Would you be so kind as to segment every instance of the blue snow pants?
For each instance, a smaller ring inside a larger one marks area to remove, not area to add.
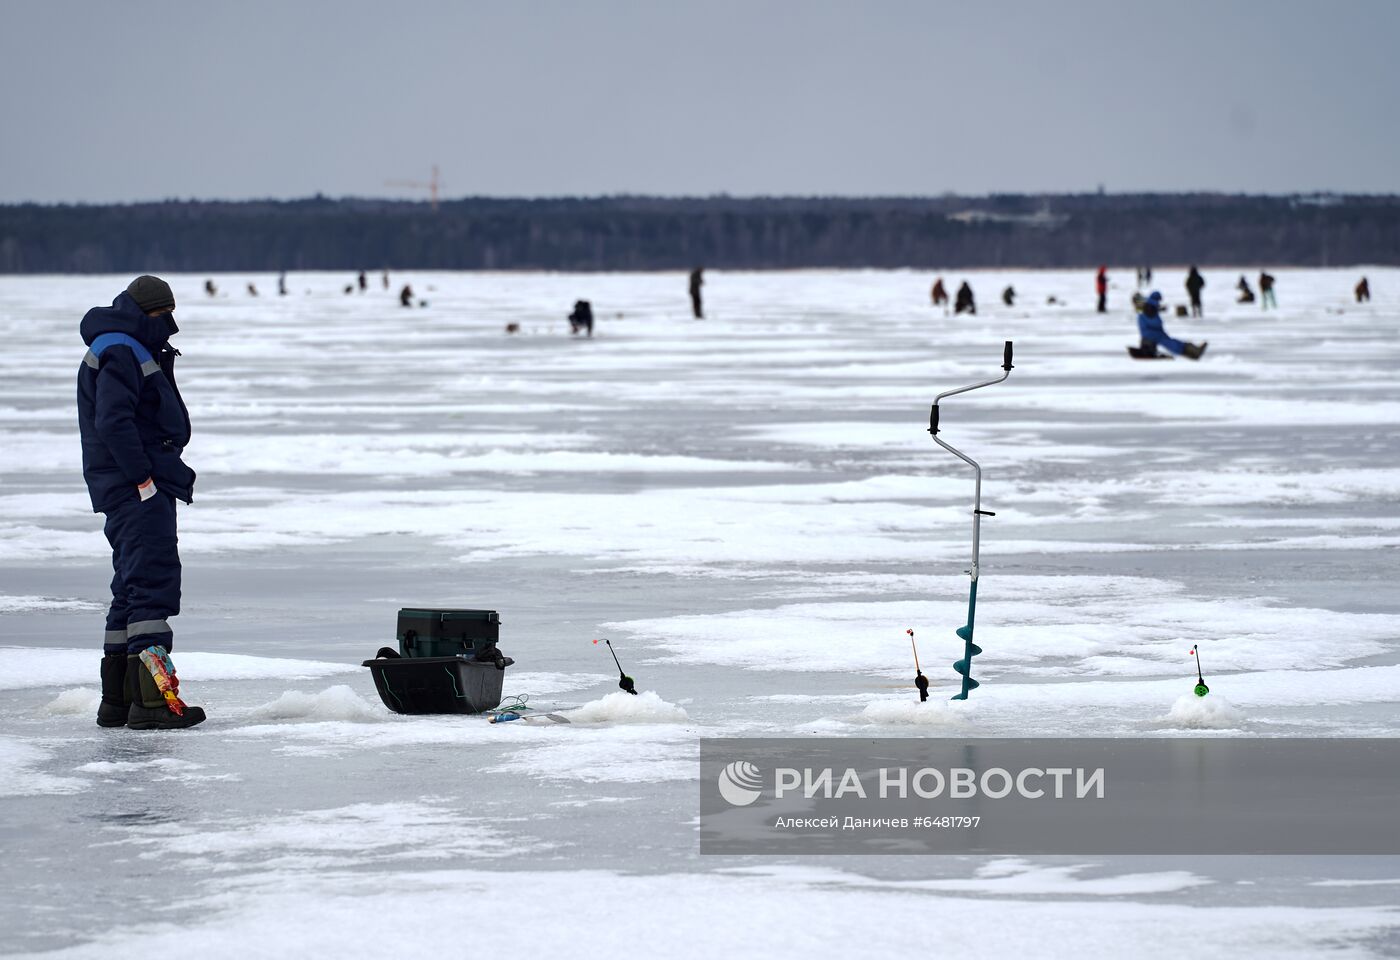
[[[1139,314],[1138,323],[1141,337],[1144,343],[1155,343],[1174,355],[1183,355],[1185,343],[1166,334],[1160,316],[1149,316],[1145,314]]]
[[[114,576],[111,583],[112,598],[106,621],[104,653],[138,653],[152,645],[164,646],[169,651],[173,643],[173,634],[167,619],[180,613],[181,567],[177,547],[176,501],[172,496],[160,491],[145,501],[133,498],[107,512],[104,532],[112,548]]]

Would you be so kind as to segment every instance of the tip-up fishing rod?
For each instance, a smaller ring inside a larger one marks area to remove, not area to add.
[[[619,671],[620,676],[619,687],[626,692],[633,695],[638,695],[635,687],[635,683],[632,677],[626,675],[621,667],[614,649],[613,649],[609,639],[603,637],[601,641],[606,644]],[[595,645],[600,641],[596,639],[592,641]]]
[[[929,432],[937,444],[974,468],[976,478],[973,517],[972,542],[972,556],[967,623],[955,631],[965,642],[964,657],[953,664],[955,671],[962,676],[962,690],[951,699],[966,700],[970,691],[980,685],[970,675],[972,658],[983,651],[973,642],[980,548],[980,524],[982,516],[995,516],[994,512],[981,510],[981,467],[977,462],[939,437],[939,403],[946,398],[1003,382],[1012,370],[1013,341],[1006,341],[1004,345],[1003,374],[999,377],[943,392],[936,397],[931,408]]]
[[[928,690],[929,682],[926,676],[922,672],[919,663],[914,631],[907,628],[906,633],[910,637],[916,669],[916,677],[914,683],[919,692],[921,702],[928,700]]]
[[[1206,684],[1202,675],[1198,649],[1198,645],[1193,645],[1190,652],[1195,659],[1198,670],[1198,682],[1194,689],[1194,693],[1199,697],[1205,697],[1209,692],[1209,688]]]

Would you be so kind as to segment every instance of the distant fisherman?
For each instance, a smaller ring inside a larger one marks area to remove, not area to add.
[[[402,307],[412,307],[413,293],[410,285],[405,284],[400,293],[400,302]]]
[[[931,291],[931,297],[933,305],[946,307],[949,301],[949,297],[944,286],[942,278],[940,277],[936,279]]]
[[[190,438],[190,420],[174,378],[174,360],[179,353],[168,341],[178,330],[173,317],[175,299],[167,282],[149,275],[134,280],[108,307],[93,307],[84,317],[79,330],[88,350],[78,371],[77,400],[84,476],[94,511],[105,514],[104,532],[112,549],[113,576],[100,673],[102,693],[97,716],[99,726],[141,729],[173,729],[193,726],[206,719],[203,709],[184,704],[170,653],[174,636],[168,621],[180,612],[182,570],[177,547],[177,499],[190,504],[196,474],[181,459]]]
[[[1259,278],[1261,307],[1266,310],[1271,306],[1276,308],[1277,304],[1274,292],[1274,288],[1275,278],[1266,272],[1261,272]]]
[[[1356,303],[1369,302],[1371,297],[1368,279],[1363,276],[1354,289]]]
[[[1158,346],[1176,355],[1183,355],[1192,360],[1199,360],[1209,344],[1204,342],[1199,345],[1178,340],[1169,336],[1164,329],[1160,314],[1163,298],[1160,292],[1154,291],[1142,302],[1141,310],[1138,316],[1138,322],[1141,338],[1141,351],[1149,357],[1156,356]]]
[[[1008,285],[1002,292],[1002,299],[1005,306],[1010,307],[1014,306],[1015,292],[1013,287]]]
[[[1185,284],[1190,300],[1192,317],[1203,317],[1203,311],[1201,299],[1201,292],[1206,282],[1195,265],[1191,265]]]
[[[1237,284],[1237,289],[1239,292],[1238,303],[1251,303],[1255,301],[1255,296],[1245,276],[1241,275]]]
[[[689,275],[689,294],[691,301],[694,319],[703,319],[701,288],[703,284],[703,268],[696,268]]]
[[[964,280],[957,292],[954,310],[955,315],[965,312],[975,315],[976,309],[973,292],[968,283]]]
[[[571,334],[576,335],[580,330],[584,330],[590,339],[593,331],[593,315],[590,301],[580,300],[575,303],[574,311],[569,315],[570,329]]]
[[[1108,287],[1108,282],[1106,272],[1107,268],[1106,265],[1101,265],[1097,273],[1095,281],[1095,287],[1098,299],[1097,304],[1097,312],[1102,313],[1106,313],[1106,298]]]

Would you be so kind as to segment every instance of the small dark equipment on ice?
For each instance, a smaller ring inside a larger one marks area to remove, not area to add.
[[[1128,346],[1127,351],[1133,359],[1142,360],[1173,360],[1172,355],[1158,351],[1156,345],[1144,340],[1143,345],[1138,347]]]

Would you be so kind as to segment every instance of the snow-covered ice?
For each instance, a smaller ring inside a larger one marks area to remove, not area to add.
[[[618,690],[597,700],[591,701],[569,712],[568,717],[572,722],[599,724],[634,723],[683,723],[689,719],[684,709],[675,704],[666,702],[653,690],[641,690],[635,696]]]
[[[1200,729],[1238,729],[1244,726],[1245,716],[1227,700],[1217,695],[1197,696],[1194,692],[1181,695],[1172,705],[1165,719],[1167,725],[1183,728]]]
[[[320,721],[325,720],[371,721],[383,718],[382,707],[378,709],[357,694],[347,685],[340,684],[312,694],[297,690],[285,691],[276,700],[253,709],[251,717],[277,721],[290,719]]]
[[[932,735],[945,734],[954,736],[970,734],[975,729],[972,718],[976,703],[947,700],[940,698],[922,702],[907,696],[885,695],[866,704],[858,716],[859,722],[883,726],[910,726]]]
[[[95,727],[108,548],[82,489],[73,405],[81,313],[114,297],[130,277],[0,277],[0,326],[9,376],[0,379],[0,740],[0,921],[9,951],[103,957],[141,937],[142,951],[197,956],[281,955],[303,942],[348,958],[389,952],[817,956],[910,952],[915,930],[935,931],[940,949],[1000,956],[1372,956],[1397,949],[1396,858],[733,858],[696,856],[696,744],[701,736],[1395,736],[1400,733],[1400,381],[1400,269],[1277,270],[1278,311],[1228,301],[1237,270],[1207,270],[1206,318],[1167,320],[1174,335],[1211,342],[1204,361],[1131,362],[1130,276],[1115,271],[1108,315],[1093,312],[1091,272],[971,272],[983,308],[976,317],[951,317],[927,305],[932,274],[904,271],[707,272],[705,321],[689,320],[684,275],[404,274],[432,307],[404,311],[387,292],[342,295],[343,275],[291,274],[289,297],[204,296],[204,276],[177,276],[181,386],[194,420],[195,504],[180,511],[186,594],[174,641],[184,694],[211,711],[205,726],[176,736]],[[393,639],[395,610],[421,604],[499,609],[509,693],[574,721],[492,724],[475,717],[402,717],[384,709],[361,662]],[[971,473],[928,440],[928,405],[938,392],[997,372],[1004,339],[1016,341],[1016,369],[1007,383],[944,403],[941,434],[983,462],[985,508],[975,673],[983,684],[967,703],[950,704],[966,601]],[[571,342],[564,317],[577,298],[593,300],[595,339]],[[932,699],[918,703],[906,630],[913,628]],[[221,290],[276,289],[275,276],[213,276]],[[601,637],[609,637],[642,696],[624,695]],[[1355,306],[1349,291],[1364,271],[1376,299]],[[1195,643],[1212,693],[1193,696]],[[1179,275],[1156,270],[1169,301],[1182,300]],[[1010,282],[1023,306],[1001,308],[995,294]]]

